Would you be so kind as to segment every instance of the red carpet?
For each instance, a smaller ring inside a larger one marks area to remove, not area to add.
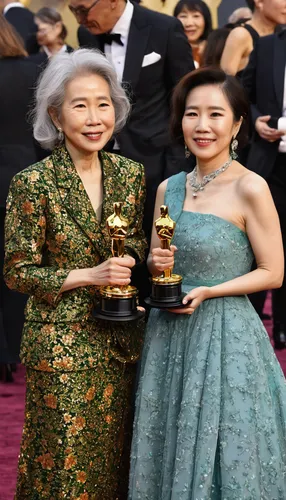
[[[24,402],[25,392],[24,369],[21,365],[14,376],[15,382],[11,384],[6,384],[0,383],[0,500],[12,500],[15,490],[17,466],[17,458],[19,451],[21,436],[24,414]],[[277,351],[276,353],[286,377],[286,348],[282,351]],[[271,321],[266,321],[265,325],[270,335],[272,326]],[[270,311],[270,299],[268,298],[265,310],[268,312]]]

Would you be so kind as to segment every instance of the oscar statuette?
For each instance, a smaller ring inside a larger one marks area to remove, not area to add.
[[[172,268],[165,270],[161,276],[151,278],[152,288],[151,296],[144,300],[151,307],[162,309],[185,307],[182,303],[182,299],[186,295],[181,292],[182,277],[177,274],[172,274]],[[161,216],[155,221],[156,232],[161,243],[161,248],[170,250],[171,242],[174,235],[176,224],[170,217],[168,212],[168,208],[165,204],[160,207]]]
[[[136,288],[130,285],[122,286],[102,286],[100,289],[100,306],[95,312],[95,317],[101,319],[112,321],[129,321],[136,320],[144,316],[144,311],[138,310],[137,307],[138,299],[137,301],[138,293]],[[122,202],[117,202],[113,204],[114,208],[114,212],[111,216],[107,218],[106,225],[111,241],[111,251],[113,257],[124,257],[125,249],[125,240],[129,225],[128,221],[121,215]]]

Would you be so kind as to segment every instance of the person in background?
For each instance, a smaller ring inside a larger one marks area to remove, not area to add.
[[[208,37],[212,30],[212,22],[210,10],[205,2],[201,0],[180,0],[175,7],[173,15],[182,22],[185,33],[192,48],[193,57],[196,67],[201,65],[204,49],[205,49]]]
[[[73,48],[66,44],[65,40],[67,36],[67,30],[60,14],[55,8],[47,7],[43,7],[35,15],[35,22],[37,26],[37,34],[36,32],[37,41],[41,48],[46,60],[52,56],[59,52],[69,52],[73,51]]]
[[[23,40],[27,51],[30,55],[39,52],[39,46],[36,41],[34,36],[37,30],[37,27],[34,21],[34,14],[28,9],[23,6],[19,0],[0,0],[0,9],[7,20],[16,30]]]
[[[248,7],[241,7],[237,9],[229,16],[228,21],[229,24],[233,24],[233,25],[240,22],[242,20],[246,21],[251,19],[252,17],[252,10]]]
[[[32,129],[27,120],[29,110],[33,100],[34,90],[38,76],[37,65],[30,61],[22,40],[16,31],[3,15],[0,15],[0,148],[0,241],[1,263],[0,292],[1,308],[0,333],[2,348],[0,352],[0,363],[4,364],[4,375],[5,379],[11,379],[10,365],[19,361],[19,354],[21,334],[24,318],[23,313],[26,300],[24,296],[18,293],[10,291],[5,284],[3,278],[4,238],[4,224],[6,200],[10,183],[13,176],[22,169],[44,157],[44,153],[36,143],[33,137]]]
[[[209,36],[207,40],[205,49],[203,54],[201,66],[213,66],[220,67],[221,58],[225,45],[227,39],[231,30],[227,27],[223,27],[212,31]]]
[[[9,287],[29,295],[21,348],[21,360],[26,367],[27,385],[25,421],[18,471],[16,500],[75,498],[109,500],[126,498],[128,471],[128,447],[130,404],[136,362],[140,353],[145,321],[122,326],[94,318],[92,312],[98,301],[98,288],[103,285],[126,285],[130,283],[131,268],[144,258],[146,246],[142,225],[145,190],[143,166],[121,156],[106,153],[102,149],[116,130],[124,125],[130,109],[130,104],[112,66],[103,55],[96,51],[81,49],[70,53],[61,53],[52,57],[37,86],[34,122],[34,135],[43,146],[52,150],[51,156],[17,174],[12,180],[7,203],[5,257],[5,279]],[[110,240],[105,221],[113,213],[115,201],[123,201],[122,214],[130,223],[125,243],[126,256],[120,258],[112,257]]]
[[[237,27],[232,30],[226,42],[221,61],[221,68],[227,73],[241,77],[244,70],[248,63],[250,55],[259,37],[272,34],[277,26],[286,22],[286,0],[246,0],[253,13],[251,20],[242,25]]]
[[[286,30],[260,39],[251,55],[249,63],[243,74],[242,81],[244,86],[248,93],[251,105],[251,114],[254,132],[247,163],[247,167],[265,178],[268,183],[279,215],[284,247],[284,259],[286,255],[286,143],[285,139],[286,131]],[[282,349],[286,347],[286,279],[285,276],[282,287],[272,292],[273,332],[274,345],[276,349]],[[250,298],[257,311],[263,301],[263,294],[256,294]]]

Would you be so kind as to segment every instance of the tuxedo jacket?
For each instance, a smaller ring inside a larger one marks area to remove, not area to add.
[[[128,361],[137,359],[140,351],[142,337],[138,337],[136,324],[125,330],[92,318],[92,310],[98,303],[98,286],[83,286],[61,293],[61,287],[72,269],[92,268],[111,257],[111,242],[106,226],[106,220],[113,212],[113,202],[123,201],[122,214],[130,223],[125,243],[125,252],[137,256],[139,261],[144,259],[146,243],[142,229],[143,208],[145,195],[144,170],[143,166],[120,156],[101,152],[100,157],[102,167],[104,194],[101,221],[97,218],[81,180],[66,149],[62,146],[54,150],[51,156],[17,174],[12,180],[7,203],[4,275],[9,288],[29,295],[25,314],[26,318],[21,349],[21,358],[27,366],[49,371],[83,369],[96,366],[99,350],[106,350],[118,359]],[[67,366],[65,360],[67,355],[71,361]],[[65,344],[65,335],[71,340]]]
[[[284,81],[286,58],[286,32],[285,30],[280,33],[260,38],[251,54],[249,63],[242,76],[242,82],[249,96],[251,105],[251,115],[253,127],[257,118],[264,115],[271,115],[271,120],[267,123],[272,127],[277,128],[278,119],[282,116],[284,88]],[[247,163],[248,168],[258,173],[266,179],[270,177],[272,171],[278,154],[279,141],[271,143],[261,138],[255,130]]]
[[[147,200],[145,210],[145,226],[148,234],[152,223],[154,200],[157,187],[162,180],[186,168],[182,148],[170,147],[169,125],[170,115],[170,100],[173,89],[177,83],[185,74],[194,69],[191,49],[183,30],[181,22],[173,17],[154,12],[135,4],[129,34],[122,82],[126,87],[132,102],[132,110],[128,122],[118,136],[121,153],[125,156],[144,164],[146,177],[147,193]],[[91,35],[85,28],[80,27],[78,33],[80,46],[92,47],[103,50],[100,37]]]
[[[29,54],[38,52],[39,46],[36,40],[35,35],[37,31],[37,26],[34,21],[34,15],[29,9],[21,7],[11,7],[5,15],[5,17],[9,23],[13,26],[22,38],[25,44],[27,50]]]

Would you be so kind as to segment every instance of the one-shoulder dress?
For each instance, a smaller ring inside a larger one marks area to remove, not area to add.
[[[137,397],[131,460],[129,500],[286,500],[286,386],[284,377],[264,327],[246,295],[217,298],[206,300],[190,315],[180,315],[153,309],[148,322]],[[185,195],[186,172],[169,178],[165,198],[170,215],[177,223],[173,242],[178,248],[175,258],[175,272],[183,276],[183,290],[187,292],[200,285],[212,286],[249,273],[253,259],[253,254],[247,234],[232,223],[212,214],[183,211]]]

